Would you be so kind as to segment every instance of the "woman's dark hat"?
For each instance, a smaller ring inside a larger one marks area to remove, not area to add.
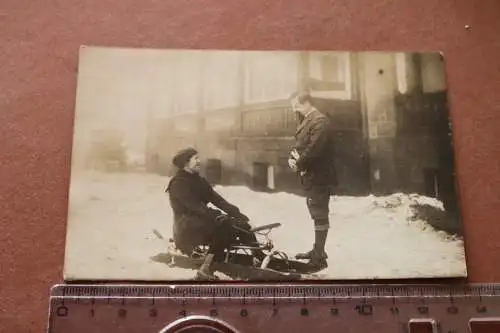
[[[174,165],[180,169],[184,168],[189,161],[194,155],[198,154],[197,150],[191,147],[180,150],[174,157],[173,156],[172,162]]]

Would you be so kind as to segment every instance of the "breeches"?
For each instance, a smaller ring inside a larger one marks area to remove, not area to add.
[[[307,191],[307,205],[310,215],[314,222],[314,226],[315,230],[325,230],[329,229],[329,207],[331,192],[330,186],[311,186]]]

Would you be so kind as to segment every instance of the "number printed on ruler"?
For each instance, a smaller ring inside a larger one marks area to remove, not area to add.
[[[490,284],[461,287],[439,286],[355,286],[245,285],[220,285],[138,286],[58,286],[52,290],[49,327],[49,333],[109,332],[188,332],[189,324],[216,332],[330,332],[383,332],[387,333],[416,332],[438,332],[453,333],[472,332],[487,325],[492,326],[500,325],[495,318],[500,318],[500,287]]]

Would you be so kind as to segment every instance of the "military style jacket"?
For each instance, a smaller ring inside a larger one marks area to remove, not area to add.
[[[329,119],[319,111],[313,108],[304,118],[298,127],[295,134],[296,143],[294,147],[300,156],[296,164],[298,168],[302,173],[303,184],[307,187],[314,186],[333,186],[337,185],[337,177],[334,165],[333,137]]]

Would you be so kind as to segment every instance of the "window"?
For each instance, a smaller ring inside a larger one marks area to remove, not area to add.
[[[245,59],[245,102],[249,103],[268,102],[287,98],[293,91],[297,89],[299,56],[298,52],[282,51],[258,51],[260,52],[249,51],[244,55]]]
[[[309,83],[312,95],[317,97],[343,99],[351,99],[351,73],[350,54],[343,52],[311,52],[309,58]]]
[[[182,51],[173,56],[172,66],[174,67],[173,74],[173,96],[174,100],[173,105],[173,113],[178,115],[181,114],[187,114],[197,112],[199,104],[199,92],[201,81],[201,60],[202,56],[200,53],[189,51]]]
[[[236,117],[235,119],[236,114],[233,112],[213,112],[209,114],[204,118],[204,130],[229,130],[235,123]]]
[[[187,116],[182,115],[182,116],[177,116],[173,125],[176,132],[190,133],[195,134],[198,130],[196,119],[195,117]]]
[[[218,109],[236,106],[239,104],[241,83],[243,79],[240,74],[240,65],[241,53],[234,51],[211,51],[203,55],[203,72],[204,76],[203,93],[203,104],[205,109]]]
[[[317,55],[313,55],[310,70],[310,75],[312,79],[317,81],[330,83],[343,84],[345,78],[344,75],[345,68],[343,67],[338,55],[326,54],[321,54]]]

